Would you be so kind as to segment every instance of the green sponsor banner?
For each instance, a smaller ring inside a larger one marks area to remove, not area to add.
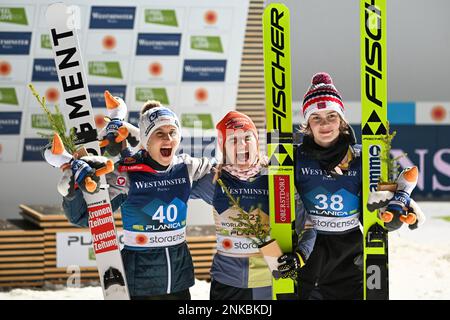
[[[220,36],[191,36],[191,49],[198,50],[213,52],[219,53],[223,53],[223,48]]]
[[[105,77],[112,78],[122,79],[122,74],[121,70],[120,63],[116,61],[90,61],[88,64],[89,75]]]
[[[18,105],[18,99],[16,93],[15,88],[0,88],[0,103],[4,104],[13,105]]]
[[[148,100],[156,100],[160,102],[164,105],[170,105],[166,89],[164,88],[155,88],[141,87],[137,87],[135,90],[135,100],[141,102],[145,102]]]
[[[181,118],[182,126],[182,127],[189,128],[199,128],[199,125],[201,125],[201,129],[214,129],[214,125],[213,121],[212,116],[211,114],[182,114]]]
[[[164,25],[167,26],[178,27],[178,23],[175,10],[168,10],[150,9],[146,9],[144,13],[145,17],[145,22],[147,23]]]
[[[31,125],[33,129],[45,129],[52,130],[52,127],[50,123],[46,114],[32,114],[31,117]],[[59,115],[53,114],[53,117],[57,118],[64,124],[64,120],[62,116],[63,115]]]
[[[22,25],[28,25],[28,22],[26,13],[25,8],[15,7],[0,7],[0,22],[17,24]]]
[[[41,48],[44,49],[52,49],[51,43],[50,40],[50,35],[48,34],[41,34],[41,39],[40,37]]]

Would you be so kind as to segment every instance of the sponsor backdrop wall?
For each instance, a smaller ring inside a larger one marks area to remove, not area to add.
[[[140,107],[147,99],[155,99],[170,107],[179,115],[185,137],[181,150],[198,156],[207,147],[207,156],[215,155],[214,125],[226,112],[235,108],[240,66],[249,1],[235,0],[222,1],[208,0],[122,1],[112,0],[99,5],[92,5],[90,1],[70,0],[71,4],[78,14],[72,23],[79,29],[79,39],[95,115],[105,114],[103,93],[106,88],[114,95],[122,97],[128,105],[130,122],[137,124]],[[40,150],[47,142],[39,133],[49,133],[49,123],[27,85],[33,83],[37,91],[46,98],[50,106],[62,104],[60,90],[52,53],[49,35],[44,16],[49,1],[2,1],[0,8],[0,174],[3,183],[0,195],[0,217],[13,217],[17,215],[19,203],[40,204],[55,204],[61,201],[55,189],[60,173],[43,162]],[[190,148],[195,140],[197,149]],[[202,140],[198,135],[207,135]]]
[[[78,0],[72,2],[79,10],[80,42],[91,91],[91,97],[96,113],[103,113],[102,91],[107,88],[117,95],[124,97],[130,110],[130,121],[136,123],[140,105],[147,98],[158,99],[174,108],[182,120],[185,133],[194,133],[190,128],[197,121],[206,131],[206,139],[185,138],[183,142],[185,151],[197,154],[206,149],[214,151],[214,139],[208,137],[215,121],[234,105],[235,101],[248,1],[186,1],[131,1],[127,3],[111,0],[99,6]],[[449,20],[440,18],[450,8],[446,0],[435,1],[435,5],[423,7],[419,0],[400,0],[388,3],[388,66],[389,70],[388,95],[393,102],[389,104],[389,116],[393,129],[399,132],[393,143],[394,153],[407,152],[407,157],[402,159],[401,165],[418,164],[421,174],[416,192],[425,199],[450,199],[450,100],[447,77],[450,71],[449,59],[445,59],[450,51]],[[43,17],[47,2],[41,1],[5,1],[0,4],[0,180],[0,217],[17,217],[19,203],[42,204],[55,204],[61,201],[54,187],[61,173],[42,162],[39,149],[45,143],[36,132],[46,132],[48,124],[26,85],[32,81],[37,90],[46,96],[50,104],[60,103],[59,86],[52,60],[48,34]],[[309,84],[313,72],[329,71],[346,101],[347,116],[355,129],[359,133],[360,111],[359,96],[360,89],[358,7],[353,1],[325,1],[319,6],[316,1],[285,0],[292,14],[293,79],[294,91],[294,114],[300,123],[300,100]],[[196,223],[212,223],[209,209],[196,200],[191,208]],[[322,19],[328,15],[338,17],[339,24],[333,19]],[[188,150],[194,140],[200,148]],[[402,10],[402,4],[408,4],[408,10]],[[329,38],[329,30],[333,30],[333,36]],[[417,23],[419,18],[428,23]],[[324,43],[322,35],[328,36]]]

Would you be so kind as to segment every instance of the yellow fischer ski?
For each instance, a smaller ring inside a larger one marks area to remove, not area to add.
[[[269,198],[271,237],[277,241],[283,253],[292,252],[295,214],[294,190],[293,133],[291,95],[290,27],[290,19],[289,10],[284,4],[271,4],[265,8],[263,16],[264,69],[265,83],[267,144],[267,152],[270,160],[268,173],[269,185]],[[273,299],[289,299],[295,297],[296,287],[294,280],[290,279],[277,279],[274,273],[273,284]]]
[[[361,0],[360,4],[361,40],[361,89],[362,125],[362,138],[363,218],[364,240],[364,300],[385,300],[389,299],[388,264],[388,239],[387,232],[382,221],[378,217],[376,211],[370,212],[366,207],[369,193],[377,190],[377,183],[382,179],[387,182],[387,165],[381,158],[386,146],[382,139],[387,132],[387,71],[386,36],[386,0]]]

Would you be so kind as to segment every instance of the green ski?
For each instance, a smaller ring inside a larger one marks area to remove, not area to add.
[[[362,138],[363,206],[364,252],[364,300],[385,300],[389,299],[388,274],[388,239],[387,232],[382,221],[378,218],[377,213],[369,211],[366,206],[369,193],[376,190],[380,178],[387,181],[387,164],[382,161],[381,157],[386,147],[382,137],[387,134],[387,84],[386,23],[386,0],[361,0],[360,4],[361,40],[361,78]]]
[[[271,4],[264,9],[263,21],[264,65],[266,108],[267,152],[270,160],[268,169],[269,189],[269,198],[271,238],[276,240],[283,253],[292,252],[293,242],[293,230],[292,226],[295,219],[293,148],[293,134],[291,94],[290,29],[289,31],[290,21],[289,9],[283,4]],[[273,299],[289,299],[295,297],[296,287],[293,279],[277,279],[273,277]]]

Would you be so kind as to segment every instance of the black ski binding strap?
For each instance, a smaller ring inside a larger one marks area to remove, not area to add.
[[[374,223],[369,229],[367,234],[366,243],[366,247],[383,247],[384,244],[386,240],[386,232],[384,228],[380,225],[378,223]]]

